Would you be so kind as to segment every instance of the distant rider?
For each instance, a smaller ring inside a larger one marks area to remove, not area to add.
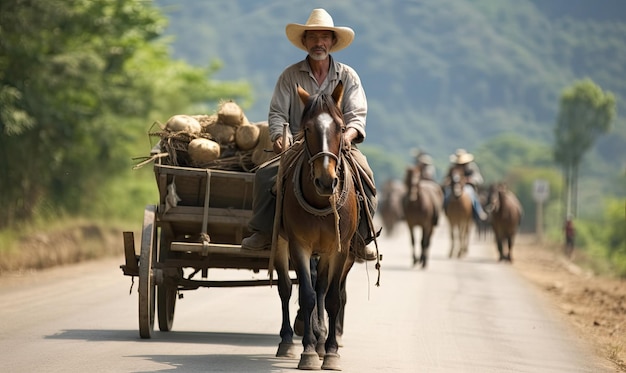
[[[427,153],[423,151],[419,151],[415,158],[416,167],[420,170],[421,179],[423,179],[435,181],[436,177],[436,169],[433,163],[432,157]]]
[[[472,201],[473,213],[474,219],[478,222],[487,220],[488,216],[484,211],[477,195],[477,188],[484,183],[483,178],[472,154],[467,152],[465,149],[457,149],[455,153],[450,156],[451,165],[443,184],[444,186],[444,207],[447,206],[451,192],[451,174],[454,169],[458,167],[463,167],[464,173],[466,180],[464,190],[470,197]]]

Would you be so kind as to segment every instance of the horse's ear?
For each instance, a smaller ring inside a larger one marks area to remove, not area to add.
[[[342,101],[343,95],[343,84],[341,80],[340,80],[337,85],[333,91],[332,96],[338,108],[341,108]]]
[[[296,84],[296,89],[299,96],[301,100],[304,104],[307,104],[310,94],[305,90],[298,84]]]

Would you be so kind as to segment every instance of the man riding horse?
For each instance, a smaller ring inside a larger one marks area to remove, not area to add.
[[[364,187],[364,193],[357,235],[359,239],[355,240],[356,247],[351,248],[356,257],[367,260],[376,260],[378,251],[366,245],[374,239],[374,228],[370,225],[377,206],[376,190],[372,172],[365,157],[354,144],[362,142],[366,136],[365,130],[367,109],[366,95],[358,75],[353,68],[335,60],[329,53],[338,51],[350,45],[354,37],[354,31],[347,27],[335,27],[331,16],[323,9],[314,9],[305,24],[288,24],[286,28],[287,37],[293,45],[309,53],[305,59],[286,68],[279,77],[271,100],[268,119],[270,134],[274,152],[278,155],[292,143],[293,135],[301,130],[301,118],[304,108],[296,90],[297,84],[310,93],[332,93],[338,82],[342,82],[344,89],[342,107],[346,129],[344,136],[344,143],[359,166],[361,182]],[[252,250],[261,250],[270,248],[276,205],[274,189],[279,163],[277,159],[259,168],[255,175],[253,207],[253,216],[248,225],[255,234],[242,240],[242,248]],[[283,138],[284,123],[288,124],[285,138]]]
[[[476,163],[472,154],[467,152],[465,149],[457,149],[455,153],[450,156],[451,165],[443,183],[444,189],[444,207],[446,206],[451,194],[451,189],[450,187],[453,169],[461,168],[465,177],[465,183],[464,190],[470,197],[472,201],[472,205],[474,220],[478,222],[487,220],[488,216],[483,209],[477,194],[477,187],[483,184],[484,180]]]
[[[436,169],[431,156],[426,151],[420,150],[415,157],[415,163],[417,168],[420,172],[421,176],[421,179],[430,180],[434,181],[436,178]]]

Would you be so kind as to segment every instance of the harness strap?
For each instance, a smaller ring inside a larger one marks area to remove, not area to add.
[[[346,187],[342,188],[341,192],[337,198],[335,193],[333,201],[337,204],[335,206],[331,205],[325,208],[319,209],[312,206],[305,200],[302,192],[301,179],[301,166],[304,161],[304,157],[301,155],[297,160],[298,167],[294,167],[292,181],[294,186],[293,191],[301,207],[307,212],[316,216],[326,216],[333,212],[333,208],[340,209],[346,202],[348,193]],[[343,178],[342,185],[346,185],[347,176],[348,172],[341,172]]]
[[[358,175],[366,175],[365,179],[369,181],[369,178],[352,156],[348,151],[345,156],[356,177],[356,183],[358,187],[358,191],[364,196],[366,195],[364,189],[362,182],[362,178]],[[370,230],[373,234],[373,239],[376,249],[376,261],[377,279],[376,286],[380,286],[380,256],[379,249],[377,241],[377,237],[373,223],[373,219],[370,212],[368,207],[365,206],[366,215],[368,223]]]

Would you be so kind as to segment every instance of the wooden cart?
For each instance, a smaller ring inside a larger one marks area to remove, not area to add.
[[[155,307],[157,310],[159,329],[163,331],[171,331],[176,302],[180,291],[209,287],[261,286],[270,285],[269,280],[246,280],[212,281],[208,279],[208,269],[213,268],[250,270],[255,272],[268,269],[270,250],[252,251],[240,248],[241,240],[250,234],[247,227],[248,221],[252,215],[252,208],[254,173],[213,169],[193,168],[155,164],[154,169],[159,192],[159,205],[149,205],[145,208],[139,255],[136,255],[133,232],[124,232],[125,265],[121,265],[124,275],[139,277],[139,333],[142,338],[151,338],[154,327]],[[176,201],[175,206],[167,203],[168,199]],[[174,188],[178,198],[172,193]],[[195,278],[199,272],[201,279]]]

